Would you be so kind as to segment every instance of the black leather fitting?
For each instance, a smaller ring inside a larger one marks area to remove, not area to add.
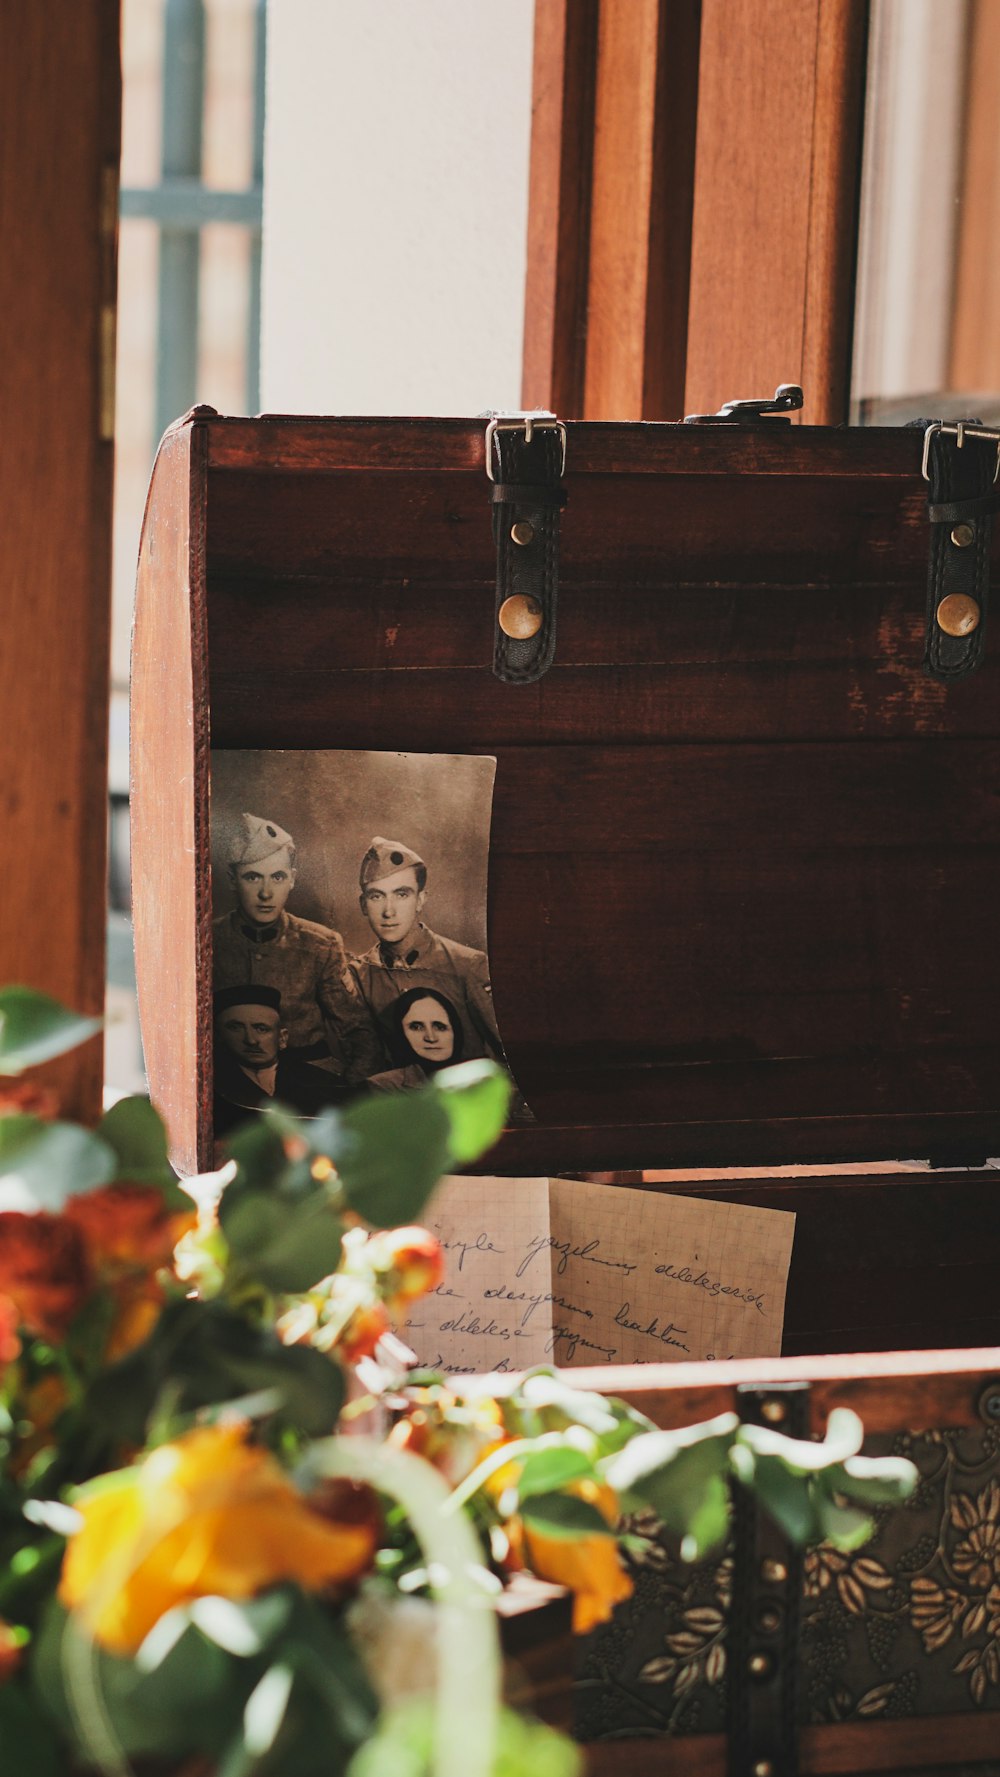
[[[960,449],[955,435],[937,431],[930,440],[927,460],[930,536],[930,555],[927,599],[924,668],[931,676],[946,682],[962,677],[979,667],[984,655],[988,609],[992,515],[1000,506],[1000,495],[993,483],[997,460],[995,446],[976,439],[972,421]],[[975,627],[963,634],[952,634],[942,625],[953,618],[969,620],[970,613],[977,617]]]
[[[555,427],[536,423],[528,440],[523,427],[498,427],[492,437],[496,478],[492,490],[494,535],[497,551],[497,571],[493,671],[498,678],[509,684],[530,684],[541,678],[551,665],[555,655],[559,551],[560,511],[566,497],[560,482],[564,459],[564,433]],[[520,597],[530,602],[529,610],[540,608],[541,624],[533,636],[511,636],[501,627],[500,612],[509,599]],[[516,534],[527,540],[515,541]]]
[[[747,1489],[733,1484],[734,1571],[728,1670],[728,1731],[729,1777],[748,1777],[755,1771],[772,1773],[772,1777],[795,1777],[798,1770],[798,1651],[803,1581],[803,1557]],[[737,1389],[737,1410],[744,1423],[764,1424],[791,1437],[806,1437],[809,1429],[809,1387],[808,1383],[741,1387]],[[771,1403],[781,1403],[781,1419],[775,1424]]]

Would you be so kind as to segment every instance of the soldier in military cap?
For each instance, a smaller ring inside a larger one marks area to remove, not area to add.
[[[243,812],[235,830],[227,858],[229,877],[238,905],[213,923],[214,985],[217,990],[245,985],[274,988],[280,993],[288,1059],[318,1067],[349,1084],[360,1084],[381,1066],[381,1046],[369,1011],[350,972],[341,936],[333,929],[288,913],[285,906],[296,880],[296,847],[290,834],[273,821]]]
[[[455,1007],[462,1024],[462,1052],[465,1059],[488,1057],[503,1059],[494,1013],[486,953],[435,933],[419,919],[427,894],[427,867],[423,859],[403,842],[376,835],[362,859],[360,873],[360,906],[377,940],[372,949],[353,959],[352,969],[363,999],[386,1032],[386,1015],[396,999],[414,987],[439,989]],[[386,1037],[386,1065],[395,1065],[391,1044]]]

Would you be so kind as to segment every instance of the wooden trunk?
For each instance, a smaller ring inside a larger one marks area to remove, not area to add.
[[[481,420],[225,419],[199,408],[165,435],[154,471],[140,553],[133,675],[133,856],[137,965],[148,1074],[183,1173],[211,1164],[209,748],[334,748],[492,754],[498,759],[489,876],[489,945],[499,1030],[536,1124],[508,1131],[483,1168],[512,1175],[562,1172],[797,1211],[780,1367],[753,1365],[753,1381],[807,1377],[817,1428],[834,1399],[855,1405],[880,1449],[906,1438],[979,1513],[994,1561],[997,1430],[977,1407],[1000,1355],[983,1349],[1000,1339],[997,1173],[986,1161],[1000,1150],[1000,949],[992,939],[1000,897],[1000,655],[993,645],[980,672],[947,686],[922,673],[928,534],[920,432],[570,424],[556,664],[536,686],[503,685],[491,673],[495,568]],[[983,1659],[935,1689],[933,1745],[905,1704],[891,1650],[885,1679],[844,1681],[839,1720],[804,1717],[803,1770],[971,1768],[999,1746],[988,1590],[955,1593],[953,1628],[930,1656],[904,1608],[908,1582],[892,1580],[896,1644],[938,1668],[981,1646]],[[583,1656],[583,1729],[627,1735],[594,1755],[593,1769],[722,1770],[721,1727],[692,1731],[670,1677],[615,1679],[604,1640]],[[717,1413],[740,1378],[739,1365],[600,1374],[666,1425]],[[837,1571],[815,1585],[868,1635],[865,1584]],[[619,1729],[593,1712],[593,1657],[628,1701]],[[948,1566],[960,1527],[946,1524],[926,1560]],[[661,1732],[674,1711],[681,1738],[633,1747],[638,1730]],[[689,1583],[661,1578],[676,1608]]]

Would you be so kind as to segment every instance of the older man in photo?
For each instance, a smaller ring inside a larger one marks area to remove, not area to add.
[[[274,821],[244,812],[236,826],[227,857],[228,874],[237,905],[213,924],[215,990],[249,984],[274,988],[281,994],[282,1024],[287,1031],[287,1059],[322,1069],[347,1084],[359,1084],[380,1068],[382,1051],[373,1021],[349,969],[342,939],[335,930],[289,913],[285,906],[296,880],[296,847],[290,834]]]
[[[387,1032],[387,1018],[396,999],[416,987],[428,987],[443,993],[455,1008],[462,1024],[462,1053],[465,1059],[484,1057],[502,1059],[502,1049],[496,1023],[486,953],[432,931],[420,918],[427,896],[428,869],[423,859],[403,842],[375,836],[362,860],[360,871],[360,906],[377,941],[371,949],[352,960],[352,970],[361,994],[383,1032]],[[395,1065],[391,1045],[384,1035],[388,1065]]]

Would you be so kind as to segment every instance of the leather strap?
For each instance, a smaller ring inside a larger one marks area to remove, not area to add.
[[[959,448],[956,436],[937,431],[928,443],[928,516],[931,530],[924,663],[927,673],[946,682],[966,675],[981,664],[984,654],[988,604],[992,516],[1000,504],[1000,494],[994,485],[996,450],[977,440],[970,429]],[[945,624],[975,624],[963,634],[950,634]]]
[[[729,1641],[728,1712],[729,1777],[797,1777],[799,1639],[804,1558],[746,1488],[733,1484],[733,1591]],[[745,1423],[768,1424],[794,1438],[808,1435],[809,1384],[803,1383],[759,1387],[747,1385],[737,1388],[737,1410]],[[776,1426],[768,1415],[779,1401],[784,1413]]]
[[[563,433],[552,426],[536,424],[528,441],[523,427],[497,427],[492,436],[496,479],[492,487],[494,537],[497,550],[497,570],[493,672],[505,683],[526,684],[539,680],[553,663],[556,635],[560,514],[566,496],[560,484],[564,458]],[[510,635],[501,627],[500,612],[511,598],[529,601],[522,609],[542,619],[536,633],[529,636]]]

